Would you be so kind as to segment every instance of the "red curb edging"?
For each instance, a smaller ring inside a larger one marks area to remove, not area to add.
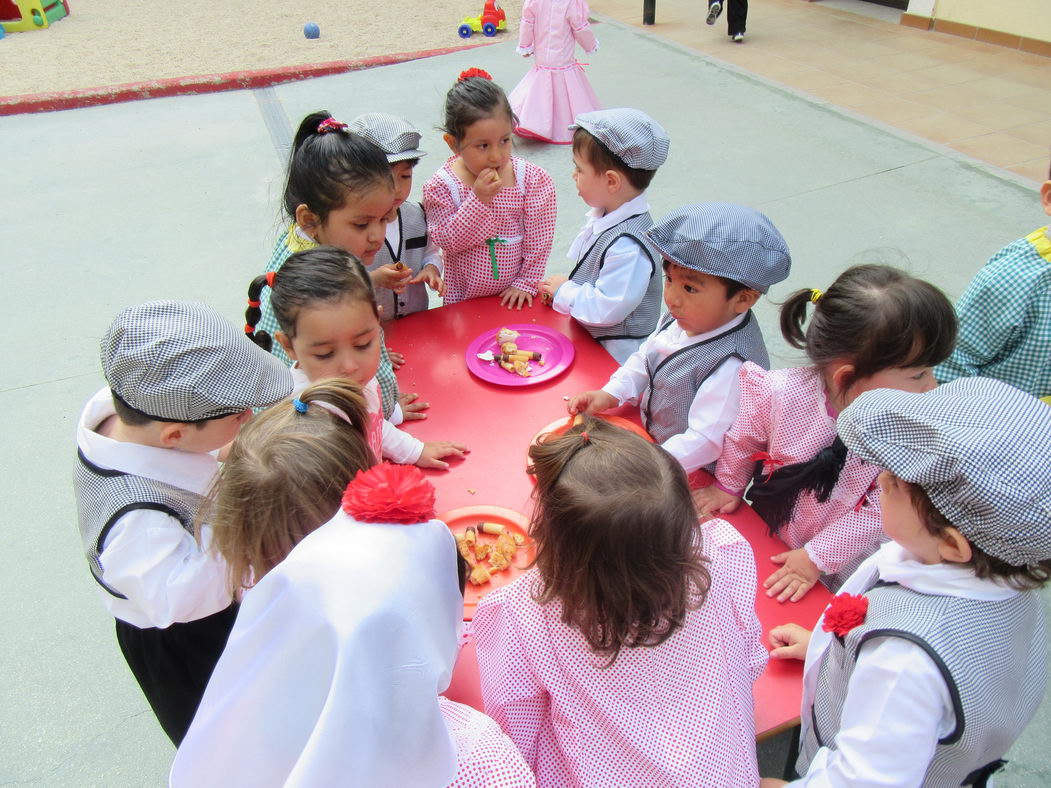
[[[276,84],[400,63],[490,45],[496,42],[382,55],[359,59],[268,69],[243,71],[155,80],[76,90],[0,97],[0,116],[56,111],[145,99],[264,87]]]

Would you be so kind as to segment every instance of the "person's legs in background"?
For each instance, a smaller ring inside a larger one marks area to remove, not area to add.
[[[748,8],[748,4],[747,0],[728,0],[727,17],[728,31],[728,35],[732,37],[735,42],[739,43],[743,41],[744,34],[746,30],[746,21]]]

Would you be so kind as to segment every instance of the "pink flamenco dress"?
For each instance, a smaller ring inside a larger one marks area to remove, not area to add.
[[[602,108],[581,65],[574,56],[577,43],[588,53],[596,52],[598,44],[588,22],[589,9],[586,0],[525,0],[520,21],[519,54],[535,56],[534,65],[509,95],[510,104],[519,121],[515,131],[520,136],[558,144],[572,143],[572,132],[568,128],[579,114]]]

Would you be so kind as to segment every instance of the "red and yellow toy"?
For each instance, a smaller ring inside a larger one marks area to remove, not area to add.
[[[506,13],[495,0],[485,0],[482,14],[477,17],[464,18],[458,29],[459,36],[466,39],[471,37],[473,32],[481,32],[488,37],[496,36],[497,31],[506,30]]]

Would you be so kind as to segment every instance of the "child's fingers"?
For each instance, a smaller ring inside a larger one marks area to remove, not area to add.
[[[799,602],[809,591],[813,587],[814,583],[804,581],[800,581],[796,590],[789,601],[794,602]]]
[[[784,564],[790,555],[790,551],[771,556],[770,560],[778,564]]]
[[[798,577],[791,577],[786,587],[779,595],[777,601],[780,603],[784,603],[796,595],[802,582]]]

